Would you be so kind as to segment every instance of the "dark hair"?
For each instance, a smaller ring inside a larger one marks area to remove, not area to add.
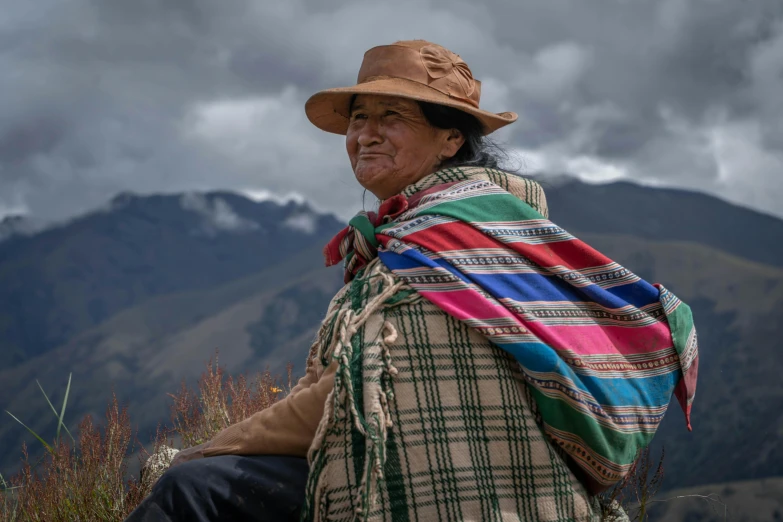
[[[450,129],[454,128],[460,131],[465,138],[465,142],[454,156],[445,160],[439,167],[444,168],[458,166],[475,166],[491,168],[500,168],[502,162],[508,159],[508,154],[496,143],[485,135],[483,126],[477,118],[461,110],[446,106],[427,102],[417,101],[425,118],[432,126],[442,129]]]
[[[461,110],[446,106],[429,102],[417,101],[427,122],[434,127],[441,129],[450,129],[455,128],[461,132],[465,139],[464,143],[454,156],[443,161],[438,168],[446,168],[458,166],[474,166],[492,168],[500,168],[503,163],[508,160],[508,153],[495,142],[484,135],[484,129],[482,123],[475,117]],[[351,98],[349,104],[350,111],[357,95],[355,93]]]

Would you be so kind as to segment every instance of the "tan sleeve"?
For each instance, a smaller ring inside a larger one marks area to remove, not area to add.
[[[203,452],[206,457],[229,454],[251,455],[268,454],[300,456],[305,457],[314,437],[317,428],[323,415],[326,399],[334,385],[334,376],[337,367],[336,363],[332,363],[319,378],[313,364],[308,365],[307,372],[299,381],[286,398],[240,422],[234,424],[218,433]]]

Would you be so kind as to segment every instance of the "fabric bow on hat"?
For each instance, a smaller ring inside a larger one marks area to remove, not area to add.
[[[337,234],[326,246],[323,250],[326,266],[333,266],[345,258],[345,269],[344,280],[346,284],[351,281],[357,272],[378,255],[377,250],[379,243],[376,237],[376,228],[380,226],[391,222],[409,207],[407,198],[400,194],[384,201],[380,206],[378,213],[372,212],[361,212],[351,219],[348,226]]]
[[[467,98],[473,94],[475,87],[475,81],[467,64],[456,54],[438,45],[431,45],[420,48],[420,56],[429,76],[434,79],[439,79],[453,73],[462,90],[462,93],[453,93]]]

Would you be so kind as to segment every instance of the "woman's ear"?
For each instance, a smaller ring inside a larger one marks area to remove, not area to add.
[[[448,130],[444,140],[441,152],[440,157],[444,158],[451,158],[456,155],[459,150],[464,143],[465,139],[461,131],[455,128],[453,128]]]

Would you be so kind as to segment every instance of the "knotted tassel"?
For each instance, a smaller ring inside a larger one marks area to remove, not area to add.
[[[308,454],[308,459],[312,467],[319,467],[320,476],[311,478],[308,484],[308,512],[312,514],[314,521],[324,519],[326,507],[323,492],[328,489],[328,471],[321,466],[326,466],[327,435],[329,429],[348,416],[350,425],[365,438],[365,464],[353,495],[355,516],[359,520],[365,520],[373,506],[379,483],[383,481],[388,431],[392,426],[389,404],[393,397],[391,380],[398,372],[392,363],[389,347],[398,337],[397,331],[390,322],[384,321],[377,334],[371,334],[377,341],[368,345],[364,343],[363,357],[369,360],[377,360],[382,363],[369,371],[367,364],[363,367],[361,376],[353,375],[351,364],[354,356],[354,338],[369,319],[392,300],[393,296],[400,291],[404,284],[385,271],[379,270],[380,264],[360,279],[353,282],[351,291],[359,291],[371,284],[377,293],[357,310],[344,308],[336,311],[328,320],[333,328],[319,348],[318,359],[327,363],[336,363],[338,367],[335,376],[334,387],[327,398],[324,412]],[[357,404],[356,386],[360,381],[363,388],[363,404]],[[367,375],[367,371],[378,372],[377,378]]]

